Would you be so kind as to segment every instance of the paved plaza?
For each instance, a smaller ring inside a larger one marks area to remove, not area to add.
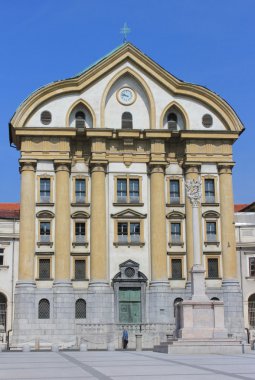
[[[35,379],[54,379],[77,380],[75,379],[124,380],[130,379],[139,380],[159,380],[164,379],[195,380],[214,380],[241,379],[246,380],[251,379],[255,379],[255,353],[229,356],[221,355],[171,355],[149,352],[137,352],[128,351],[124,352],[30,352],[26,353],[20,352],[4,352],[0,353],[0,380],[14,379],[17,380]]]

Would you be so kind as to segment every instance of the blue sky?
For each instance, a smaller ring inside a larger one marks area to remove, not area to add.
[[[33,91],[49,82],[73,76],[122,43],[120,29],[126,20],[132,31],[128,40],[168,71],[182,80],[203,85],[220,95],[235,109],[246,129],[234,147],[234,158],[236,162],[233,175],[235,203],[247,203],[255,201],[255,98],[254,94],[255,84],[255,0],[109,0],[0,0],[0,47],[1,51],[0,68],[1,91],[0,122],[1,133],[0,144],[0,161],[2,177],[0,189],[0,202],[12,202],[19,201],[19,177],[18,164],[19,152],[9,146],[8,133],[8,123],[19,104]]]

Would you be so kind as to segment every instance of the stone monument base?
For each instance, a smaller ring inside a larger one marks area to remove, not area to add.
[[[237,354],[248,353],[252,350],[249,344],[245,343],[241,340],[227,339],[215,339],[211,340],[205,339],[187,339],[179,339],[177,340],[171,340],[166,342],[162,342],[160,345],[154,346],[153,352],[157,352],[171,354],[226,354]]]
[[[222,301],[210,301],[208,298],[208,301],[196,301],[192,300],[183,301],[178,305],[177,314],[177,318],[179,326],[177,324],[177,337],[185,339],[210,339],[227,338],[227,330],[224,325],[224,305]]]

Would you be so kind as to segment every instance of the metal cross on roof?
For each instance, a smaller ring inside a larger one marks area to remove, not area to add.
[[[131,30],[128,26],[126,22],[125,21],[123,28],[122,27],[120,33],[123,34],[123,43],[126,43],[127,41],[127,36],[130,32],[131,34]]]

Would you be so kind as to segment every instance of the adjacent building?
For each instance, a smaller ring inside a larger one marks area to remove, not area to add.
[[[210,298],[223,300],[225,307],[225,322],[230,334],[243,335],[242,298],[237,272],[232,185],[232,146],[243,130],[241,122],[231,107],[219,96],[203,87],[178,80],[130,43],[125,43],[77,76],[50,84],[32,93],[17,110],[10,123],[11,141],[20,151],[21,190],[19,272],[16,286],[13,340],[14,345],[40,338],[43,342],[58,342],[69,346],[78,340],[87,341],[90,347],[105,347],[109,344],[120,345],[122,326],[129,326],[131,347],[136,332],[143,332],[143,345],[149,347],[174,329],[175,303],[190,297],[190,270],[193,264],[192,207],[185,193],[185,181],[201,177],[203,196],[200,208],[202,260],[206,269],[206,288]]]
[[[5,342],[7,334],[12,331],[13,314],[14,304],[14,295],[15,285],[18,278],[18,264],[19,242],[19,203],[0,203],[0,342]]]
[[[255,334],[255,204],[254,202],[250,204],[235,205],[235,217],[236,235],[237,257],[239,278],[243,296],[243,302],[244,322],[245,328],[249,330],[252,336]]]

